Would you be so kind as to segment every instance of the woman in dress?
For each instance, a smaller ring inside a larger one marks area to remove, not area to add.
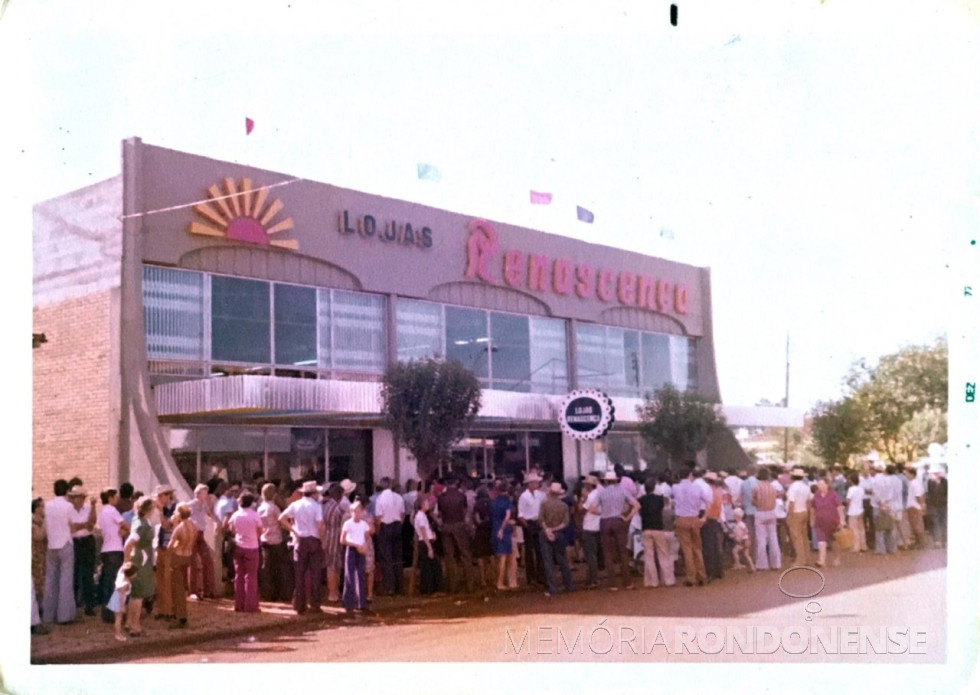
[[[497,573],[496,588],[501,591],[516,588],[516,564],[517,556],[514,551],[512,533],[514,522],[508,484],[504,480],[496,484],[491,502],[490,516],[491,522],[491,536],[494,555],[497,559]],[[509,581],[509,585],[505,585],[505,579]]]
[[[473,521],[475,528],[475,533],[473,543],[473,556],[477,562],[480,584],[487,589],[492,581],[493,569],[493,551],[491,541],[492,526],[491,521],[491,500],[486,486],[482,485],[477,488],[473,512]]]
[[[41,603],[44,582],[47,546],[46,530],[44,520],[44,503],[42,498],[32,499],[32,574],[39,604]]]
[[[129,537],[124,548],[124,562],[130,562],[137,568],[131,579],[131,592],[127,612],[125,629],[132,636],[139,636],[142,632],[140,621],[144,600],[152,598],[156,591],[155,583],[153,542],[154,532],[148,518],[155,506],[153,498],[143,497],[136,505],[136,517]]]
[[[843,527],[842,509],[840,499],[834,490],[830,488],[825,478],[821,478],[817,481],[816,490],[813,499],[813,520],[812,525],[818,542],[818,554],[817,567],[825,567],[828,544],[836,531]],[[837,567],[840,563],[839,550],[835,544],[833,548],[833,565]]]

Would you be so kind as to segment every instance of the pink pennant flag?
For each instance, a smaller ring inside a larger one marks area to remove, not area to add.
[[[552,193],[540,192],[532,190],[530,192],[530,203],[538,205],[549,205],[552,201]]]
[[[245,121],[246,133],[247,135],[251,133],[254,128],[254,121],[250,118],[246,117]]]

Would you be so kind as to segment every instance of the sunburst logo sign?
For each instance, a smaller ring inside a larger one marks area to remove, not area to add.
[[[293,229],[294,225],[292,218],[288,217],[277,222],[272,223],[284,206],[280,199],[275,199],[267,205],[269,190],[261,187],[253,188],[251,179],[243,178],[238,185],[233,178],[225,178],[223,192],[217,183],[208,189],[210,200],[194,206],[194,211],[208,222],[192,221],[189,228],[189,233],[206,236],[226,238],[230,240],[297,250],[299,242],[295,239],[279,239],[274,236]]]

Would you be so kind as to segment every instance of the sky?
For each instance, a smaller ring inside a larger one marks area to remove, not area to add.
[[[790,405],[804,410],[839,395],[848,366],[950,333],[951,346],[976,345],[975,310],[962,310],[963,285],[976,281],[973,239],[980,231],[980,3],[975,0],[678,0],[678,25],[670,26],[668,1],[592,2],[329,2],[254,0],[156,3],[0,0],[0,71],[4,86],[0,122],[0,197],[7,264],[2,326],[16,337],[31,323],[31,205],[119,173],[121,140],[133,136],[158,145],[711,268],[716,363],[724,403],[742,405],[783,398],[787,334],[790,340]],[[6,373],[5,426],[17,436],[6,461],[25,477],[29,474],[29,368]],[[45,682],[18,692],[82,691],[77,669],[45,669],[17,676]],[[949,595],[974,595],[977,584],[951,553]],[[878,670],[879,682],[933,682],[935,670]],[[540,690],[573,691],[584,671],[554,669]],[[86,671],[90,693],[133,683],[95,668]],[[141,680],[142,693],[172,691],[175,681],[199,676],[177,668],[172,677]],[[16,685],[10,654],[23,656],[26,642],[10,632],[5,674]],[[337,683],[355,684],[365,673],[352,665],[331,667]],[[955,363],[950,378],[970,377],[976,349]],[[441,181],[420,181],[415,174],[420,161],[439,167]],[[842,666],[820,675],[853,686],[854,671]],[[1,513],[16,516],[26,553],[26,513],[6,504]],[[951,644],[951,664],[970,664],[956,652],[975,643],[975,636]],[[551,206],[530,206],[531,189],[553,193]],[[403,666],[371,673],[409,676],[401,690],[420,672]],[[639,673],[620,667],[603,673],[604,684]],[[576,221],[577,204],[595,212],[592,226]],[[678,684],[693,674],[679,669],[663,676]],[[959,611],[951,613],[951,630],[967,628]],[[799,679],[799,673],[776,665],[771,673]],[[31,360],[24,341],[17,354],[25,366]],[[960,430],[974,434],[976,417]]]
[[[0,137],[8,229],[29,249],[31,204],[118,174],[121,139],[137,135],[146,142],[711,268],[716,360],[723,402],[738,406],[784,396],[787,336],[790,344],[790,406],[804,409],[841,395],[842,379],[853,362],[931,341],[947,331],[955,268],[946,267],[980,220],[979,6],[977,2],[893,2],[886,17],[874,2],[679,3],[678,26],[670,26],[667,2],[559,3],[495,3],[481,10],[431,1],[400,7],[387,3],[171,3],[156,9],[104,1],[98,14],[86,3],[11,0],[0,23],[0,68],[22,88]],[[419,181],[417,163],[436,165],[441,181]],[[531,189],[554,194],[551,206],[529,205]],[[577,204],[595,212],[594,225],[576,221]],[[246,136],[245,117],[256,124]]]

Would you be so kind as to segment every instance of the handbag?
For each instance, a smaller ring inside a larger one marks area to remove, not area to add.
[[[886,509],[882,509],[878,515],[874,520],[876,529],[885,532],[893,531],[894,526],[894,519],[892,516],[890,511]]]
[[[839,550],[848,550],[854,547],[854,532],[849,528],[843,528],[836,531],[834,535],[834,543]]]

